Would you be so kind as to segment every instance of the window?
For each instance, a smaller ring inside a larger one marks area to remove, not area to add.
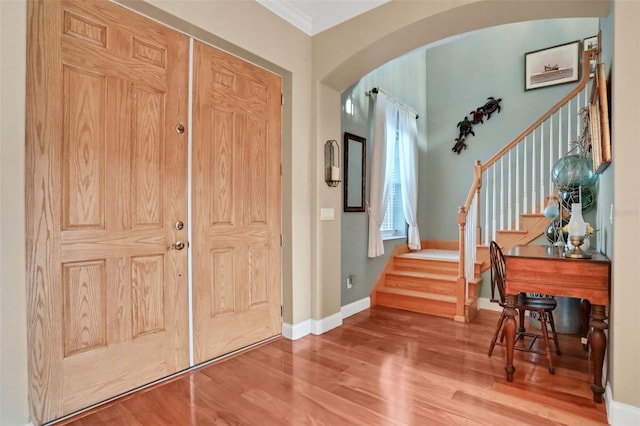
[[[345,103],[344,108],[345,113],[352,116],[354,115],[355,109],[354,105],[352,101],[351,96],[350,96],[346,99]]]
[[[407,238],[408,248],[414,250],[420,249],[421,243],[417,222],[417,161],[418,163],[416,112],[392,100],[379,91],[374,104],[373,137],[373,149],[370,185],[368,258],[373,258],[384,254],[384,239],[397,238]]]
[[[398,130],[396,130],[396,135],[393,147],[393,154],[392,158],[393,164],[393,171],[390,177],[391,184],[389,190],[388,201],[384,219],[380,228],[383,239],[387,239],[402,238],[406,237],[406,222],[403,211],[400,175],[399,144],[399,137]]]

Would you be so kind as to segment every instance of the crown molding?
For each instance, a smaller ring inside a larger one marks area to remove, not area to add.
[[[261,5],[304,32],[308,35],[312,36],[386,3],[391,0],[255,0]]]
[[[301,11],[288,0],[281,0],[277,1],[271,0],[255,0],[260,4],[304,32],[309,35],[313,35],[313,27],[312,19]]]

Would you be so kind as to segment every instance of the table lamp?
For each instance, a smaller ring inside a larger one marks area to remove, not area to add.
[[[568,239],[573,247],[562,255],[567,258],[586,259],[593,257],[581,249],[583,243],[586,236],[586,224],[583,219],[582,214],[582,203],[572,203],[571,216],[568,226]]]

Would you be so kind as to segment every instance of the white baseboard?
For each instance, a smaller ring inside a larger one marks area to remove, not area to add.
[[[311,320],[311,333],[315,335],[319,335],[331,330],[342,325],[342,316],[341,312],[339,312],[324,318],[320,320]]]
[[[370,298],[367,297],[341,307],[341,311],[337,313],[319,320],[310,319],[297,324],[282,323],[282,336],[291,340],[297,340],[309,334],[319,335],[331,330],[342,325],[342,320],[348,317],[365,310],[370,307]]]
[[[370,308],[370,297],[367,297],[343,306],[341,307],[342,319],[349,317]]]
[[[604,397],[605,401],[608,421],[611,426],[623,426],[640,425],[640,407],[636,407],[614,401],[612,397],[612,392],[610,386],[607,384]]]
[[[491,302],[489,298],[485,298],[479,297],[477,305],[478,309],[482,309],[500,312],[503,309],[496,303]]]
[[[307,320],[297,324],[282,323],[282,336],[290,340],[296,340],[301,338],[311,333],[311,320]]]

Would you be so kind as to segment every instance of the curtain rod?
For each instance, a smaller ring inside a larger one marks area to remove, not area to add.
[[[379,93],[379,89],[377,87],[373,87],[370,91],[366,92],[365,91],[366,96],[371,96],[371,94],[377,94]],[[416,120],[419,119],[419,115],[417,113],[416,116]],[[407,107],[411,110],[413,110],[413,108]]]

